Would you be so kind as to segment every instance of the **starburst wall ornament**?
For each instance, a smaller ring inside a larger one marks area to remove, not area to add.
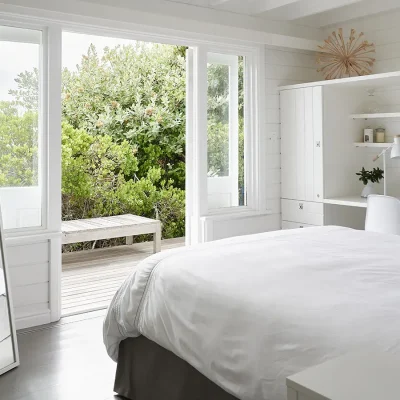
[[[336,34],[335,30],[324,42],[324,45],[318,46],[321,50],[317,56],[317,64],[322,65],[317,71],[323,73],[324,77],[328,80],[354,76],[368,75],[372,73],[372,68],[376,58],[371,58],[371,54],[375,52],[375,45],[363,39],[364,33],[362,32],[357,35],[355,30],[351,29],[349,40],[345,41],[341,27]]]

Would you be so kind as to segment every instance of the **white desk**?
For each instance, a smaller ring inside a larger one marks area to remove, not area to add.
[[[324,204],[330,204],[348,206],[357,207],[361,207],[366,208],[367,206],[367,199],[360,196],[347,196],[345,197],[337,197],[326,199],[323,200]]]
[[[377,351],[368,351],[346,355],[311,368],[287,378],[288,400],[391,400],[400,398],[400,387],[399,383],[400,371],[400,357],[387,353],[381,353]]]

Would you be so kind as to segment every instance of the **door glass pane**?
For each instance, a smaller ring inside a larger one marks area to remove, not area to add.
[[[208,65],[208,177],[222,177],[229,176],[229,84],[229,65],[210,63]]]
[[[213,209],[246,205],[244,153],[244,98],[243,94],[244,86],[244,57],[238,56],[209,53],[208,58],[208,106],[207,110],[208,120],[208,208]]]
[[[10,229],[42,226],[42,199],[40,159],[40,145],[41,127],[39,122],[40,110],[40,68],[41,32],[32,30],[0,26],[0,175],[0,200],[3,214],[4,228]]]

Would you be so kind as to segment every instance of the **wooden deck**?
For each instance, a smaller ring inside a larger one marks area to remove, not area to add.
[[[109,304],[116,291],[135,266],[143,259],[153,254],[153,242],[147,242],[126,246],[121,246],[110,248],[90,250],[63,254],[62,277],[62,315],[65,316],[106,308]],[[161,241],[161,251],[172,248],[184,246],[184,238],[178,238],[176,239],[169,239]]]

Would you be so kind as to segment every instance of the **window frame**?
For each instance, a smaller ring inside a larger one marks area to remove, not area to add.
[[[39,47],[39,90],[38,131],[38,185],[41,191],[41,224],[37,226],[4,229],[6,237],[22,237],[60,231],[61,227],[61,178],[58,174],[62,171],[57,161],[61,153],[61,48],[58,52],[57,46],[61,46],[61,27],[56,25],[22,21],[21,18],[6,18],[0,17],[0,26],[38,31],[41,35],[41,41]],[[56,195],[57,187],[60,192]],[[50,193],[49,187],[53,188]],[[48,134],[51,130],[52,135]]]
[[[258,48],[251,48],[232,46],[223,47],[215,46],[207,46],[207,55],[210,53],[232,56],[243,56],[245,61],[244,68],[244,173],[246,204],[242,206],[237,206],[218,208],[209,208],[207,203],[207,213],[201,217],[215,217],[232,214],[235,215],[239,214],[254,215],[265,213],[266,210],[262,210],[262,204],[266,204],[265,192],[262,180],[267,180],[264,173],[265,167],[261,161],[265,157],[261,157],[262,151],[265,150],[260,139],[260,134],[261,128],[264,124],[264,114],[258,111],[263,108],[264,101],[260,87],[264,87],[263,54]]]

